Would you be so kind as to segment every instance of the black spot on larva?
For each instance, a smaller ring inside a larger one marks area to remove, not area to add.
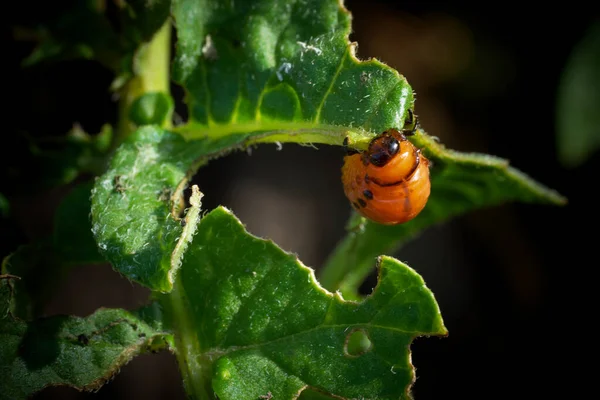
[[[356,202],[351,203],[353,204],[353,205],[356,209],[360,209],[360,204]]]
[[[366,201],[361,198],[358,198],[357,200],[359,204],[363,207],[367,206],[366,205]]]
[[[371,191],[367,189],[366,188],[363,192],[364,197],[370,200],[373,199],[373,195]]]

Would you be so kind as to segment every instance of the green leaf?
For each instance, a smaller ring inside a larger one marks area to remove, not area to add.
[[[29,145],[29,151],[33,157],[26,159],[27,165],[18,166],[25,170],[30,169],[32,162],[40,174],[39,181],[45,187],[53,187],[72,182],[82,174],[98,175],[104,171],[107,160],[110,142],[113,134],[111,126],[107,124],[102,127],[100,132],[96,134],[88,134],[79,125],[75,125],[64,137],[53,137],[31,139]],[[31,190],[39,190],[38,186]]]
[[[566,166],[571,168],[579,166],[600,148],[600,93],[600,23],[596,23],[589,28],[586,35],[573,51],[566,65],[558,88],[556,120],[557,130],[557,148],[560,161]]]
[[[30,66],[45,61],[58,61],[68,59],[92,59],[98,61],[118,74],[128,73],[132,71],[133,54],[139,45],[150,40],[170,15],[170,0],[130,0],[117,2],[116,21],[108,17],[105,1],[88,0],[74,2],[74,6],[55,20],[46,22],[45,26],[41,26],[37,28],[40,39],[40,43],[31,55],[24,60],[24,66]]]
[[[122,2],[123,7],[121,11],[123,31],[123,35],[129,43],[132,43],[132,48],[141,43],[149,41],[155,33],[159,30],[170,15],[171,0],[127,0]]]
[[[403,128],[407,109],[413,107],[413,90],[399,73],[376,60],[359,62],[354,55],[355,46],[347,41],[350,30],[350,13],[336,0],[304,0],[293,2],[270,0],[228,3],[190,0],[174,0],[173,6],[178,42],[173,77],[187,89],[187,101],[191,123],[178,129],[188,137],[266,130],[282,130],[281,134],[297,135],[300,142],[340,144],[346,135],[350,135],[353,143],[365,147],[372,134],[392,127]],[[338,132],[327,140],[322,132]],[[275,135],[270,141],[280,140]]]
[[[416,218],[406,223],[394,226],[382,225],[368,221],[356,221],[349,226],[349,231],[327,261],[319,278],[322,285],[330,290],[341,290],[346,296],[355,298],[357,288],[371,271],[378,254],[389,254],[395,251],[404,243],[429,226],[443,222],[453,217],[479,208],[492,206],[511,201],[530,203],[561,205],[566,204],[566,199],[559,194],[541,185],[508,164],[506,160],[484,154],[462,153],[446,149],[429,136],[421,134],[414,137],[414,142],[433,163],[431,170],[431,193],[426,207]]]
[[[104,14],[104,8],[101,2],[90,0],[76,1],[67,12],[61,14],[56,20],[48,21],[43,26],[37,27],[40,38],[40,42],[34,51],[22,62],[26,67],[45,61],[55,61],[69,59],[96,59],[108,67],[115,70],[119,68],[121,54],[124,50],[119,37]]]
[[[121,273],[130,279],[157,291],[170,291],[183,254],[179,249],[190,237],[185,234],[185,228],[180,217],[184,207],[183,191],[187,182],[196,169],[210,158],[219,155],[224,151],[242,144],[247,135],[230,136],[214,140],[210,139],[187,142],[180,136],[153,126],[145,126],[133,134],[123,143],[115,154],[106,173],[97,179],[92,194],[92,230],[101,253]],[[193,227],[197,221],[189,221]]]
[[[154,305],[134,313],[118,309],[101,309],[86,318],[67,316],[56,316],[28,322],[14,318],[7,310],[11,292],[9,284],[14,279],[1,274],[0,279],[0,302],[3,306],[0,318],[0,368],[3,372],[0,382],[0,399],[26,399],[44,387],[60,385],[72,386],[80,390],[96,390],[109,380],[127,363],[138,354],[150,351],[155,352],[168,348],[172,338],[160,327],[160,310]]]
[[[6,317],[10,315],[11,311],[11,302],[13,297],[14,291],[14,281],[22,279],[20,277],[13,275],[1,273],[0,276],[0,321],[3,321]]]
[[[306,388],[301,394],[298,398],[300,400],[330,400],[335,399],[335,397],[328,395],[327,395],[312,388]]]
[[[360,303],[345,301],[338,295],[325,291],[315,281],[313,270],[303,265],[296,256],[285,252],[271,242],[250,235],[229,210],[219,207],[204,217],[184,259],[174,290],[161,298],[170,309],[179,359],[189,394],[211,398],[215,394],[221,399],[256,399],[270,394],[275,399],[293,399],[305,388],[310,387],[345,398],[407,399],[415,376],[410,360],[409,345],[415,337],[425,335],[445,335],[446,331],[433,295],[416,272],[393,258],[383,256],[379,260],[380,281],[372,295]]]

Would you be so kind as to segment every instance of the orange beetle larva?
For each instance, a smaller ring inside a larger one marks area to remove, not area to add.
[[[354,208],[363,216],[381,224],[392,225],[404,223],[416,217],[426,205],[430,192],[429,162],[413,144],[406,138],[405,134],[395,129],[389,129],[371,141],[366,152],[349,154],[345,156],[342,171],[342,178],[344,191]]]

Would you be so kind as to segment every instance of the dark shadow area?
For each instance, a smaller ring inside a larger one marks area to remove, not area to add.
[[[58,334],[68,318],[67,316],[56,316],[51,318],[43,318],[39,319],[34,323],[29,324],[27,330],[20,343],[18,353],[25,363],[28,369],[37,370],[44,368],[55,362],[59,355],[60,350],[60,346]]]

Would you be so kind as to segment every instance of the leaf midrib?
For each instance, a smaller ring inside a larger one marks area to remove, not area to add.
[[[419,336],[430,335],[430,332],[412,331],[408,331],[392,327],[372,324],[367,322],[367,323],[332,324],[324,325],[320,325],[310,329],[297,332],[270,340],[250,345],[234,346],[230,346],[226,349],[218,348],[214,348],[210,350],[199,353],[203,358],[214,359],[234,352],[254,349],[270,345],[290,339],[294,337],[319,330],[341,328],[365,327],[374,328],[391,331],[415,337]]]

